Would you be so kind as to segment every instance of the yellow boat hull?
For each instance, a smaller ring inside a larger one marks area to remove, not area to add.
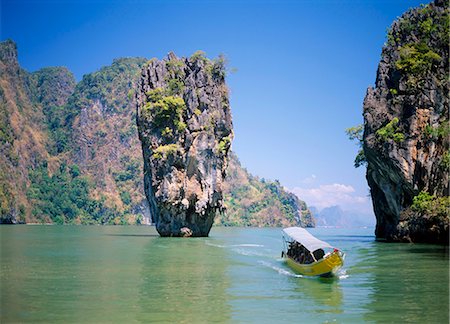
[[[344,257],[342,252],[338,251],[335,251],[330,254],[319,261],[308,264],[301,264],[288,257],[286,259],[288,266],[292,268],[295,272],[302,275],[311,276],[329,276],[336,273],[343,265]]]

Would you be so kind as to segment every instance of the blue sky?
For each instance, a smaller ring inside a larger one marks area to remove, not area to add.
[[[337,203],[346,209],[370,210],[369,192],[363,168],[353,169],[353,159],[357,151],[356,145],[347,140],[344,129],[362,122],[362,103],[367,87],[375,82],[376,71],[387,29],[396,18],[409,8],[420,5],[420,1],[393,0],[389,1],[286,1],[256,1],[202,1],[198,0],[182,1],[63,1],[1,0],[1,40],[11,38],[18,44],[20,64],[30,72],[48,66],[67,66],[79,80],[86,74],[110,64],[114,58],[128,56],[153,57],[162,58],[171,50],[179,56],[188,56],[200,49],[212,58],[223,52],[229,60],[229,65],[238,71],[229,75],[227,81],[230,88],[235,137],[233,148],[249,172],[268,179],[279,179],[282,184],[297,193],[308,203],[323,208]]]

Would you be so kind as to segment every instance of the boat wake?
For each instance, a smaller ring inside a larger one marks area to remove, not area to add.
[[[241,255],[248,256],[254,256],[263,257],[266,256],[262,253],[255,251],[247,249],[239,248],[237,248],[233,247],[232,250],[233,251]]]
[[[279,274],[292,277],[301,278],[305,276],[295,274],[285,269],[279,267],[269,262],[260,260],[258,263],[264,266],[272,269],[278,272]]]
[[[210,246],[222,248],[226,248],[243,247],[264,247],[264,245],[256,244],[242,244],[224,245],[216,244],[208,242],[205,242],[205,244]]]
[[[228,247],[226,245],[222,245],[211,243],[206,241],[205,244],[209,246],[220,248],[224,248]]]
[[[272,269],[279,273],[279,274],[291,277],[300,278],[314,278],[316,277],[311,277],[305,276],[298,274],[296,274],[292,272],[282,268],[269,262],[261,260],[258,261],[259,264]],[[336,273],[335,278],[342,280],[343,279],[347,279],[349,276],[346,271],[346,270],[341,269]]]
[[[233,245],[230,245],[230,247],[264,247],[264,245],[256,244],[237,244]]]
[[[336,276],[340,279],[347,279],[349,276],[346,271],[347,270],[342,269],[340,270],[336,273]]]
[[[259,248],[263,248],[264,246],[265,245],[257,244],[253,244],[249,243],[245,244],[236,244],[224,245],[216,244],[208,242],[205,242],[206,245],[219,248],[228,249],[238,254],[246,256],[258,256],[260,257],[265,255],[263,254]],[[253,248],[258,248],[256,249]]]

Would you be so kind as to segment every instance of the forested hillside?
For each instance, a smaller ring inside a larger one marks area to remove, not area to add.
[[[63,67],[49,67],[30,73],[19,67],[16,44],[11,41],[0,42],[0,153],[0,223],[116,224],[146,223],[150,221],[149,210],[144,196],[142,150],[137,136],[135,90],[141,71],[147,60],[142,58],[121,58],[93,73],[85,75],[81,81],[76,83],[72,73]],[[251,226],[272,226],[300,224],[307,226],[313,224],[306,204],[286,192],[279,183],[262,181],[252,176],[240,166],[233,155],[226,182],[225,203],[228,212],[216,218],[215,224]]]

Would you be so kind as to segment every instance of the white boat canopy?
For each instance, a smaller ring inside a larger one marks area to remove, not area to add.
[[[284,233],[291,238],[304,246],[311,252],[313,252],[318,249],[333,248],[332,246],[325,242],[318,239],[312,235],[306,230],[300,227],[291,227],[283,229]]]

